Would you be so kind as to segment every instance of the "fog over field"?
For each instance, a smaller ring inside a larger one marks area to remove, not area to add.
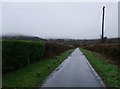
[[[111,38],[118,37],[118,3],[116,2],[105,2],[107,3],[101,2],[45,2],[4,2],[3,5],[2,9],[2,13],[3,17],[2,16],[3,21],[2,22],[3,26],[2,35],[13,34],[11,35],[16,34],[29,35],[36,36],[44,38],[63,38],[82,39],[95,39],[100,38],[101,32],[102,9],[102,8],[104,5],[106,6],[105,11],[105,36],[108,36],[106,37]]]

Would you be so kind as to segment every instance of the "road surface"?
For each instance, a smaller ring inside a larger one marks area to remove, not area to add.
[[[97,74],[89,63],[85,56],[83,54],[79,49],[80,48],[76,48],[76,49],[65,61],[64,60],[62,64],[57,67],[59,68],[56,68],[54,72],[49,75],[48,77],[44,82],[42,86],[43,87],[105,87],[105,86],[98,74]]]

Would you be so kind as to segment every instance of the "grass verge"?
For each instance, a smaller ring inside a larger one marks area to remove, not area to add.
[[[59,64],[62,64],[60,63],[69,56],[73,50],[72,48],[71,50],[69,50],[52,59],[43,60],[36,62],[35,62],[24,67],[18,70],[8,73],[4,75],[3,76],[2,87],[35,87],[41,84],[42,84],[43,80],[56,68]]]
[[[85,55],[89,61],[98,73],[102,78],[108,87],[119,87],[120,89],[120,84],[119,79],[120,81],[119,77],[120,79],[119,71],[117,70],[119,70],[118,66],[111,64],[110,64],[106,61],[101,59],[101,58],[98,57],[97,53],[93,52],[83,49],[80,50],[85,54]]]

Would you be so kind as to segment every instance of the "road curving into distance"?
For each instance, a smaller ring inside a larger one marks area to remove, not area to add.
[[[42,86],[42,88],[47,87],[99,87],[103,89],[103,88],[105,89],[105,85],[98,74],[95,71],[90,64],[87,59],[79,49],[80,48],[76,48],[68,58],[52,72],[44,82]]]

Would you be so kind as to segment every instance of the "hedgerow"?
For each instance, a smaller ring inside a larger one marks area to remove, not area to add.
[[[39,41],[41,42],[37,41],[31,41],[15,40],[3,40],[2,43],[2,72],[3,74],[9,72],[20,68],[24,66],[34,62],[40,60],[47,58],[56,57],[54,56],[58,55],[63,52],[72,48],[73,48],[73,47],[63,44],[55,42],[47,42]]]
[[[100,44],[98,45],[89,45],[83,46],[83,48],[93,51],[103,54],[113,59],[110,59],[117,62],[118,62],[120,57],[119,53],[120,55],[120,44]]]
[[[43,55],[45,51],[45,43],[43,42],[37,42],[27,41],[23,41],[11,40],[13,41],[7,40],[3,40],[2,43],[2,67],[3,73],[9,72],[10,71],[15,70],[24,66],[33,62],[41,59],[44,55]]]
[[[66,45],[62,43],[52,42],[46,42],[45,53],[45,57],[49,58],[52,57],[53,57],[60,54],[61,53],[74,47],[67,45]]]

